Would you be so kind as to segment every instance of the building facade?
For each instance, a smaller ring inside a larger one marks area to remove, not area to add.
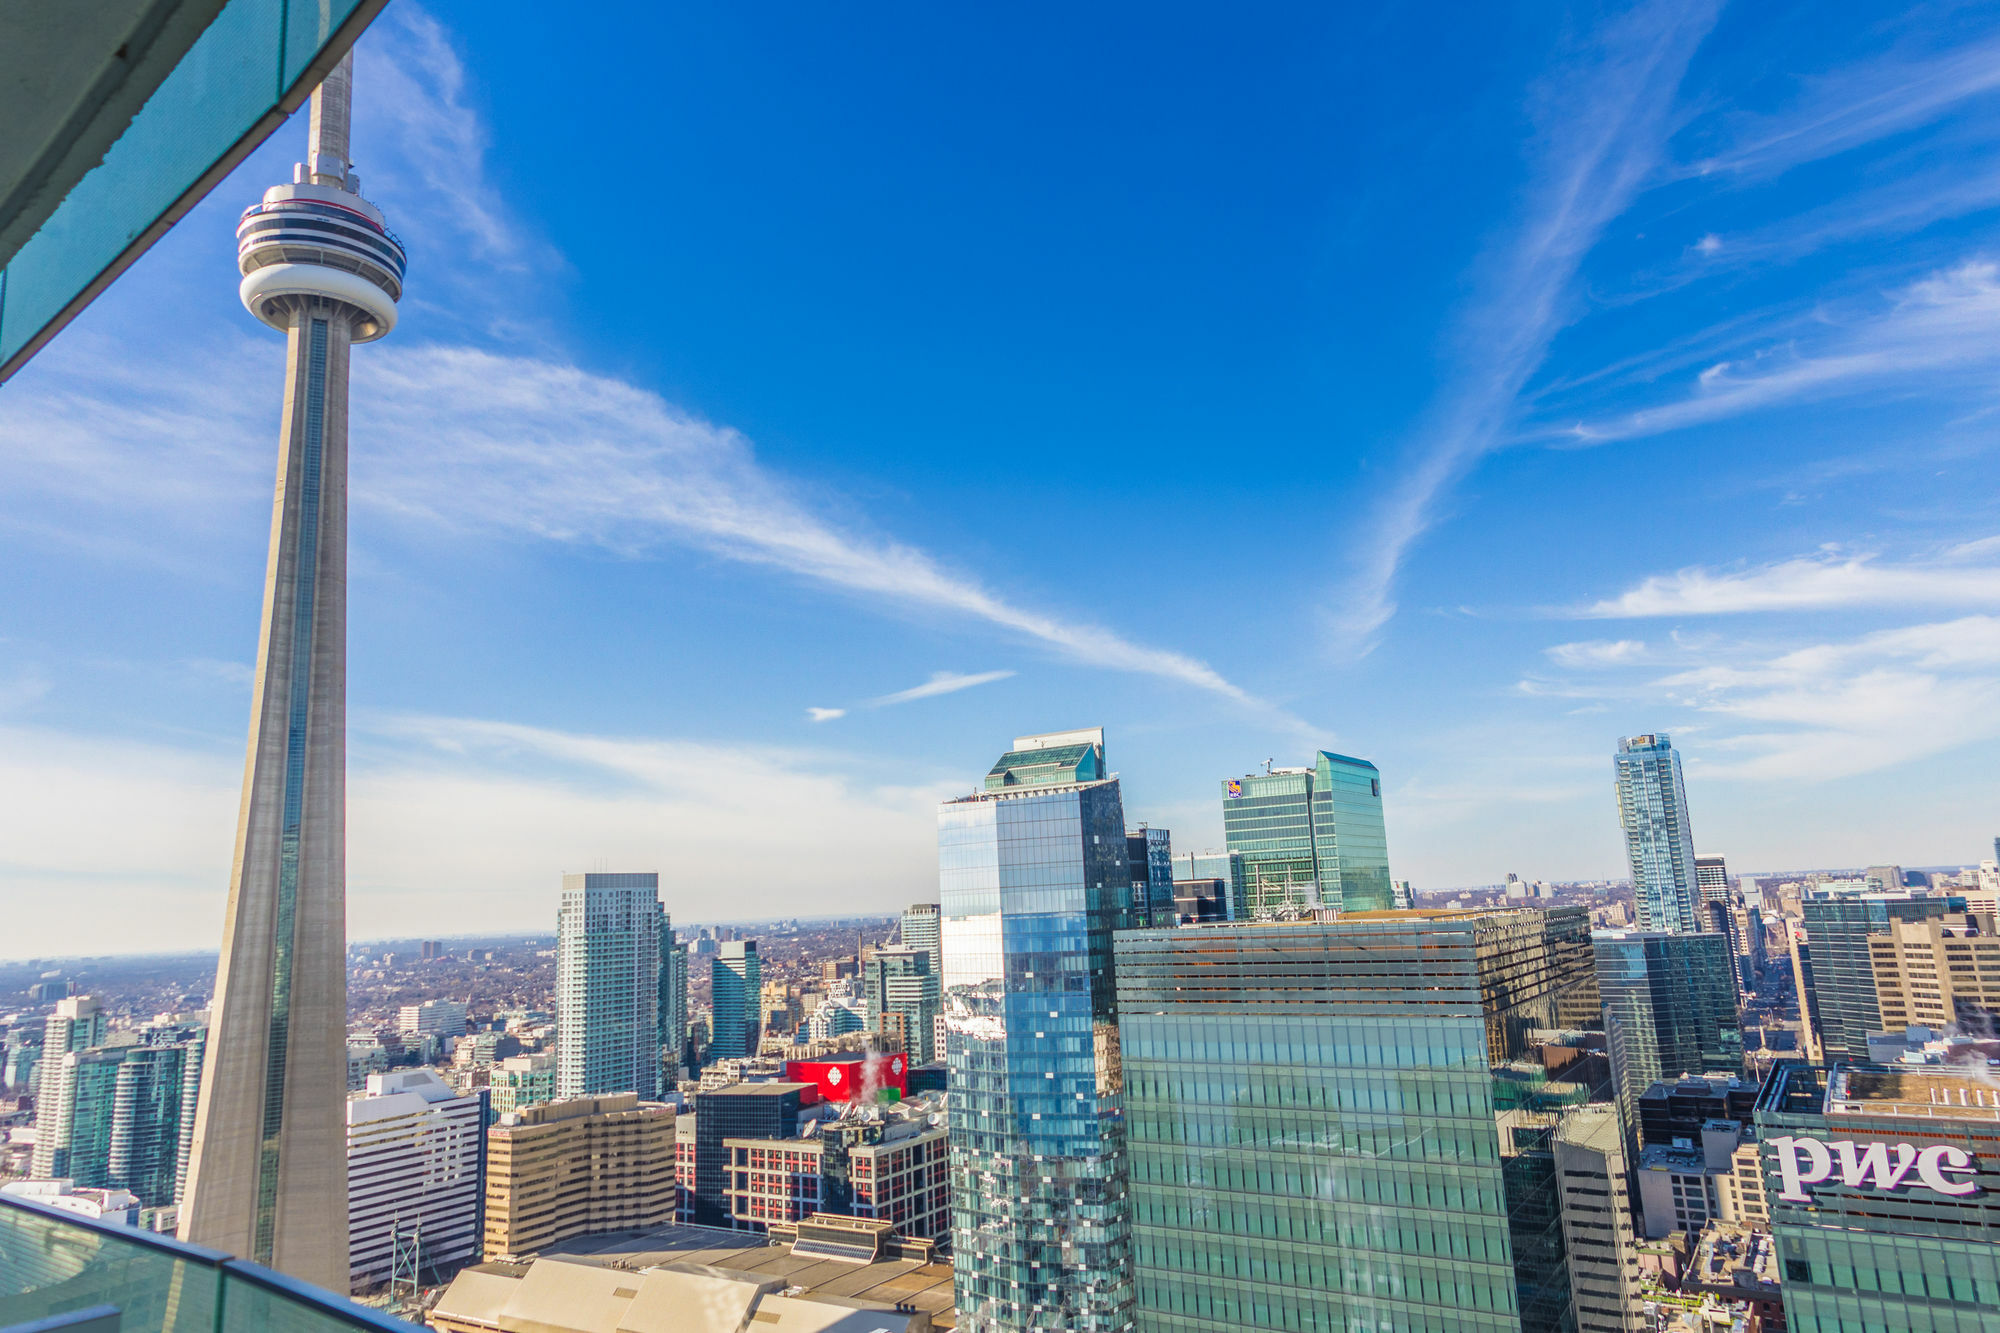
[[[900,931],[900,941],[903,947],[924,949],[931,955],[931,973],[941,978],[943,970],[941,943],[939,904],[933,903],[919,903],[912,905],[903,912]]]
[[[1697,856],[1694,861],[1698,902],[1705,904],[1713,902],[1729,903],[1732,897],[1725,857],[1718,856]]]
[[[755,940],[724,941],[713,959],[711,975],[712,1023],[709,1060],[756,1055],[762,1027],[761,996],[761,963]]]
[[[1204,901],[1212,900],[1216,906],[1204,919],[1246,920],[1251,918],[1249,884],[1243,854],[1231,851],[1210,851],[1199,853],[1175,853],[1172,861],[1177,913],[1188,914],[1179,901],[1183,896],[1197,896]],[[1215,892],[1196,895],[1184,894],[1179,885],[1196,881],[1217,881]]]
[[[1174,890],[1173,857],[1169,830],[1144,827],[1127,832],[1127,852],[1133,888],[1134,911],[1142,917],[1135,924],[1164,926],[1174,924]]]
[[[1994,914],[1965,912],[1914,921],[1900,920],[1889,923],[1886,931],[1868,937],[1881,1030],[1895,1031],[1916,1025],[1942,1030],[1952,1026],[1968,1033],[1992,1036],[2000,1009],[2000,935],[1996,935]]]
[[[941,978],[931,971],[932,954],[928,949],[906,948],[877,948],[864,966],[866,1006],[872,1028],[901,1038],[903,1050],[917,1063],[926,1063],[935,1058],[933,1033],[941,1010]]]
[[[183,1191],[203,1049],[199,1042],[158,1045],[129,1045],[73,1050],[43,1063],[36,1123],[37,1135],[31,1169],[36,1179],[70,1179],[79,1187],[130,1190],[146,1208],[176,1204]]]
[[[465,1035],[468,1008],[465,1002],[447,999],[434,999],[399,1007],[398,1032],[407,1037],[459,1038]]]
[[[1736,993],[1735,962],[1724,936],[1709,934],[1676,935],[1653,931],[1598,931],[1592,943],[1610,1061],[1621,1109],[1629,1120],[1636,1119],[1639,1098],[1652,1084],[1684,1074],[1740,1073],[1744,1059]]]
[[[811,1084],[785,1080],[751,1083],[736,1083],[698,1093],[695,1103],[694,1172],[687,1191],[692,1200],[691,1219],[699,1225],[730,1228],[734,1212],[731,1197],[733,1182],[728,1141],[762,1140],[781,1141],[794,1139],[799,1132],[801,1111],[818,1097]]]
[[[1379,771],[1368,761],[1321,751],[1312,767],[1284,768],[1222,782],[1225,840],[1228,850],[1241,854],[1246,886],[1246,914],[1252,916],[1316,906],[1353,911],[1390,909],[1395,905],[1388,865]]]
[[[563,1239],[626,1230],[654,1229],[672,1222],[677,1198],[675,1158],[676,1112],[669,1106],[644,1102],[630,1092],[549,1103],[515,1112],[488,1130],[483,1255],[488,1260],[528,1257]]]
[[[592,873],[564,875],[558,921],[557,968],[558,1049],[556,1096],[565,1099],[633,1091],[644,1101],[657,1097],[661,1072],[658,1008],[665,918],[659,905],[657,873]]]
[[[950,1152],[956,1309],[963,1333],[1116,1333],[1134,1326],[1112,935],[1134,918],[1119,782],[1107,775],[1101,729],[1018,738],[988,773],[982,790],[939,807],[939,835],[944,997],[951,1095]]]
[[[384,1283],[396,1272],[400,1250],[411,1267],[410,1276],[478,1257],[484,1234],[487,1093],[482,1089],[461,1097],[428,1068],[371,1075],[366,1091],[347,1102],[350,1283],[355,1292]]]
[[[1698,912],[1699,892],[1694,849],[1679,755],[1665,734],[1653,733],[1620,739],[1614,761],[1616,794],[1634,889],[1639,930],[1687,934],[1703,929]]]
[[[1581,1108],[1564,1119],[1555,1138],[1553,1148],[1575,1324],[1578,1333],[1651,1333],[1640,1286],[1641,1274],[1624,1136],[1616,1107],[1600,1104]]]
[[[2000,1328],[2000,1096],[1983,1066],[1866,1067],[1837,1063],[1827,1070],[1787,1063],[1775,1070],[1755,1114],[1789,1333],[1996,1333]]]
[[[1552,1329],[1569,1306],[1551,1136],[1559,1118],[1543,1112],[1529,1034],[1558,1028],[1564,994],[1590,986],[1588,916],[1581,907],[1545,911],[1409,912],[1121,933],[1116,946],[1139,1328],[1165,1333],[1257,1329],[1432,1328],[1515,1332],[1531,1310]]]
[[[663,1067],[662,1088],[671,1092],[671,1084],[685,1076],[688,1068],[689,982],[687,945],[676,940],[669,916],[663,916],[661,929],[662,949],[659,996],[659,1043]]]
[[[1867,1060],[1867,1035],[1885,1029],[1875,975],[1875,939],[1891,940],[1893,925],[1939,922],[1966,909],[1962,898],[1866,893],[1858,895],[1817,894],[1801,903],[1803,925],[1810,944],[1810,970],[1805,974],[1810,1008],[1824,1061]]]

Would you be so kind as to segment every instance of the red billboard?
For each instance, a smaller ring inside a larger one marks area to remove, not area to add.
[[[902,1053],[844,1053],[823,1058],[786,1062],[785,1080],[813,1084],[825,1100],[845,1103],[859,1096],[865,1101],[907,1098],[908,1056]]]

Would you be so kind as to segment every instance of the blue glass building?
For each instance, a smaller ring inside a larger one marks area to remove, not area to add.
[[[712,1060],[756,1055],[762,1024],[761,1000],[762,994],[761,963],[755,940],[724,941],[712,962],[711,983],[712,1025],[708,1059]]]
[[[1119,784],[1105,771],[1102,732],[1091,730],[1018,739],[987,776],[983,790],[939,807],[940,877],[945,1018],[952,1104],[949,1134],[956,1306],[961,1333],[1114,1333],[1134,1327],[1111,934],[1132,921],[1132,889]]]
[[[1174,859],[1168,830],[1143,827],[1127,833],[1128,858],[1134,893],[1134,910],[1142,918],[1134,924],[1174,925]]]
[[[1599,931],[1593,938],[1596,977],[1614,1082],[1628,1123],[1635,1123],[1640,1096],[1654,1083],[1688,1074],[1740,1074],[1743,1058],[1734,958],[1723,934]]]

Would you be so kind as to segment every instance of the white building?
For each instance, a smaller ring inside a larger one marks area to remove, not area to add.
[[[350,1277],[354,1291],[385,1282],[393,1275],[397,1236],[407,1245],[415,1238],[424,1269],[477,1256],[483,1235],[485,1091],[459,1097],[430,1069],[416,1069],[368,1076],[366,1093],[350,1097],[347,1106]]]
[[[141,1206],[139,1198],[129,1191],[115,1188],[78,1188],[70,1178],[38,1180],[23,1180],[0,1185],[0,1193],[18,1197],[110,1224],[136,1226]]]
[[[428,1036],[458,1038],[466,1034],[467,1005],[463,1002],[446,999],[435,999],[416,1004],[402,1006],[399,1012],[398,1030],[405,1036]]]

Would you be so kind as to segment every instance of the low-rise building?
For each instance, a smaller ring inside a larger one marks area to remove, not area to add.
[[[605,1242],[572,1242],[531,1264],[485,1263],[460,1273],[426,1317],[439,1333],[625,1333],[633,1330],[670,1330],[674,1333],[737,1333],[749,1329],[796,1333],[929,1333],[954,1326],[951,1267],[936,1259],[928,1242],[902,1240],[889,1225],[846,1218],[811,1218],[787,1229],[782,1242],[683,1225]]]
[[[549,1103],[513,1111],[487,1132],[488,1156],[483,1253],[489,1260],[531,1256],[554,1244],[574,1237],[665,1225],[673,1219],[676,1202],[675,1111],[671,1106],[647,1102],[628,1092]]]

